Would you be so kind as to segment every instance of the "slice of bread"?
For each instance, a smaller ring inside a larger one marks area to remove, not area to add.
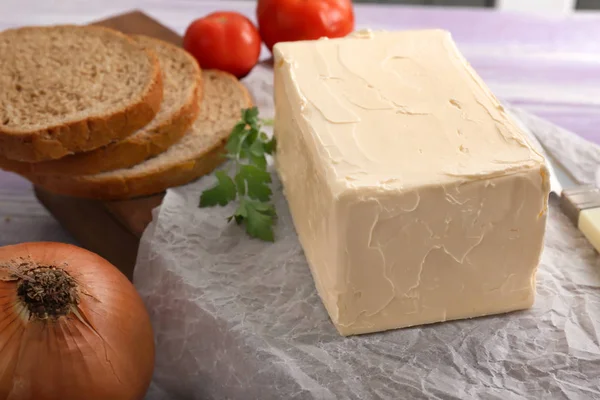
[[[0,33],[0,124],[0,153],[9,159],[32,162],[61,158],[72,153],[92,150],[128,136],[150,122],[159,110],[162,99],[162,84],[159,62],[154,52],[144,48],[128,36],[110,29],[91,26],[68,26],[30,27],[8,30]]]
[[[0,168],[19,173],[81,175],[95,174],[133,166],[149,158],[165,151],[185,134],[199,114],[202,95],[202,79],[200,69],[195,59],[183,49],[172,44],[144,36],[134,37],[141,45],[154,51],[157,55],[161,66],[164,96],[159,112],[150,123],[128,137],[92,151],[70,155],[60,159],[36,163],[29,163],[10,160],[0,156]]]
[[[210,172],[226,159],[223,156],[223,149],[231,131],[241,117],[241,110],[253,106],[248,90],[233,76],[222,71],[206,70],[203,72],[204,88],[204,98],[202,102],[200,115],[187,134],[167,151],[134,167],[94,175],[78,176],[56,175],[26,175],[32,182],[59,194],[107,200],[123,199],[159,193],[170,187],[182,185]]]

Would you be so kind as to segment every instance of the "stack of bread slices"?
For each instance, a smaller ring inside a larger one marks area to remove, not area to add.
[[[220,71],[208,70],[201,71],[193,57],[177,46],[144,36],[129,36],[107,28],[87,26],[55,26],[51,27],[32,27],[9,30],[0,33],[0,168],[20,174],[41,187],[60,194],[108,200],[123,199],[159,193],[170,187],[185,184],[211,171],[223,161],[222,150],[231,130],[240,118],[240,110],[251,106],[251,99],[245,87],[233,76]]]

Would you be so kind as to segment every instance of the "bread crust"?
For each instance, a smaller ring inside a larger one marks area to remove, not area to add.
[[[197,62],[189,53],[179,47],[160,40],[151,38],[162,46],[166,46],[184,54],[190,64],[195,70],[195,76],[194,87],[181,107],[159,125],[146,132],[144,136],[140,137],[134,133],[123,139],[91,151],[70,155],[60,159],[34,163],[21,162],[8,159],[0,156],[0,168],[21,174],[68,175],[89,175],[133,166],[165,151],[172,145],[183,137],[198,116],[203,95],[202,74]]]
[[[220,135],[219,140],[201,153],[170,163],[160,170],[146,171],[125,178],[121,176],[101,176],[96,175],[82,176],[27,174],[23,175],[32,182],[52,192],[65,195],[102,200],[120,200],[160,193],[171,187],[183,185],[211,172],[218,166],[225,161],[223,154],[225,145],[229,136],[227,132],[215,132],[215,135]],[[242,96],[245,107],[251,107],[253,103],[250,95],[246,87],[230,74],[219,71],[205,71],[205,76],[217,76],[221,79],[227,79],[234,80],[239,87],[240,96]],[[235,125],[236,121],[232,121],[231,128]]]
[[[31,131],[23,131],[0,126],[0,154],[9,159],[27,162],[37,162],[57,159],[76,152],[89,151],[107,145],[113,141],[123,139],[144,126],[150,122],[158,112],[163,96],[163,89],[161,73],[159,62],[155,52],[147,49],[141,49],[147,55],[150,65],[151,77],[144,88],[140,91],[141,95],[139,100],[128,105],[119,111],[108,114],[98,114],[82,120],[73,120]],[[121,40],[129,41],[135,46],[134,40],[122,33],[108,28],[93,26],[77,27],[77,29],[88,30],[102,30],[107,31]],[[25,27],[14,30],[52,29],[57,27]]]
[[[53,175],[46,175],[26,176],[31,182],[42,187],[48,191],[63,195],[107,201],[114,200],[122,200],[150,195],[162,192],[169,188],[186,184],[213,171],[217,167],[225,161],[223,155],[224,143],[221,143],[197,159],[185,160],[174,164],[165,169],[148,174],[142,174],[126,179],[111,179],[99,180]]]

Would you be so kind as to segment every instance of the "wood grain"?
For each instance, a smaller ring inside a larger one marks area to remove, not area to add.
[[[98,25],[107,27],[118,30],[124,33],[131,34],[141,34],[151,36],[181,46],[182,44],[182,39],[179,35],[142,12],[137,10],[131,12],[95,22],[91,25]]]
[[[40,202],[47,208],[66,230],[74,236],[78,242],[83,247],[100,255],[119,268],[127,277],[131,279],[136,259],[139,242],[139,237],[130,231],[106,210],[103,203],[95,201],[75,198],[53,194],[36,187],[35,193]]]
[[[122,201],[102,202],[63,196],[51,193],[36,186],[35,193],[37,198],[74,237],[82,246],[102,256],[115,265],[131,279],[136,259],[139,240],[145,228],[152,221],[152,210],[161,204],[164,193],[146,197]],[[133,11],[128,13],[95,22],[92,24],[113,28],[128,34],[142,34],[180,45],[182,40],[180,36],[145,14],[139,11]]]

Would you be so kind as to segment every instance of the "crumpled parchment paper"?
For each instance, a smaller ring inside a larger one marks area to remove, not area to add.
[[[147,399],[214,399],[218,400],[323,399],[600,399],[600,261],[592,247],[551,200],[544,253],[537,277],[537,298],[531,310],[347,338],[338,335],[319,299],[278,182],[274,181],[274,198],[279,216],[274,245],[248,238],[242,229],[225,221],[235,207],[200,209],[198,203],[201,192],[215,182],[211,175],[190,185],[169,190],[161,207],[154,211],[154,220],[143,235],[134,276],[135,284],[150,310],[157,341],[156,375]],[[600,148],[519,110],[512,110],[521,120],[541,133],[543,145],[567,157],[562,161],[582,182],[594,182],[596,165],[600,164]],[[247,80],[264,117],[272,116],[271,71],[261,66]]]

